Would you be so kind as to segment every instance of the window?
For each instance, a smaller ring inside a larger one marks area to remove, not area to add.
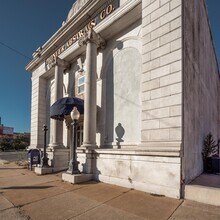
[[[83,77],[78,78],[78,94],[80,94],[84,93],[85,89],[85,76],[81,76]]]

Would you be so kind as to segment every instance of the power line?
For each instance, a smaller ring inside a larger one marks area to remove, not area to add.
[[[31,58],[19,51],[15,49],[10,46],[9,46],[6,44],[0,41],[0,44],[9,49],[13,51],[21,56],[25,57],[26,59],[30,60],[33,58]]]

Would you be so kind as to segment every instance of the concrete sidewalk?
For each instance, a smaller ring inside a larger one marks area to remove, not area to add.
[[[34,173],[12,163],[0,165],[0,220],[29,219],[37,220],[76,219],[89,219],[93,220],[106,219],[113,220],[122,219],[127,220],[142,219],[163,220],[167,219],[174,220],[196,219],[201,220],[220,220],[220,207],[205,205],[198,203],[173,199],[169,198],[152,195],[142,192],[112,185],[102,183],[92,182],[74,185],[67,183],[61,181],[61,173],[43,176],[38,176]]]

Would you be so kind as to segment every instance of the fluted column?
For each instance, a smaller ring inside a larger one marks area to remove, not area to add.
[[[56,58],[56,60],[53,65],[54,67],[54,101],[56,102],[58,99],[63,98],[63,78],[64,70],[68,68],[68,63],[58,58]],[[52,133],[52,142],[50,145],[51,147],[56,148],[60,148],[64,147],[63,142],[63,121],[53,120]]]
[[[97,70],[97,51],[98,47],[102,47],[105,45],[105,41],[99,36],[101,35],[96,34],[94,30],[91,29],[88,33],[79,40],[79,46],[86,45],[86,65],[85,82],[85,86],[84,109],[84,126],[83,143],[83,147],[85,147],[91,149],[96,147],[96,117],[97,113],[96,100],[96,92]]]

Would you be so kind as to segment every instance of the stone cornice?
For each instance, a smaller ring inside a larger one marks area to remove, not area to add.
[[[94,1],[90,1],[82,8],[62,27],[40,48],[40,54],[38,53],[30,63],[28,63],[25,69],[30,72],[33,72],[36,67],[41,63],[45,61],[52,52],[60,46],[60,42],[65,41],[68,35],[67,35],[71,30],[79,28],[79,24],[80,25],[88,19],[90,18],[90,16],[89,11],[93,9],[93,11],[98,3],[103,3],[102,1],[98,1],[92,0]],[[111,15],[110,16],[112,19],[111,20],[107,19],[99,25],[93,29],[98,33],[103,29],[106,27],[110,26],[116,19],[114,16],[115,14],[117,18],[118,19],[127,13],[135,7],[140,4],[142,0],[130,0],[130,1],[123,5]],[[78,42],[76,42],[66,51],[60,57],[64,57],[66,53],[74,48],[75,48],[75,50],[79,48],[79,46]]]
[[[138,6],[140,6],[142,0],[132,0],[125,4],[123,5],[106,19],[101,22],[101,23],[94,27],[94,31],[97,33],[101,33],[104,34],[106,29],[110,27],[118,21],[116,20],[118,20],[130,12],[130,11]],[[61,59],[65,59],[69,56],[74,53],[75,56],[79,56],[80,51],[80,47],[77,41],[76,43],[75,43],[63,53],[60,56]],[[127,22],[133,22],[141,18],[141,14],[133,13],[133,16],[135,17],[129,18],[131,19]],[[108,35],[104,37],[104,39],[108,37]],[[126,25],[129,26],[130,24],[130,23]],[[106,40],[108,40],[107,38]]]

